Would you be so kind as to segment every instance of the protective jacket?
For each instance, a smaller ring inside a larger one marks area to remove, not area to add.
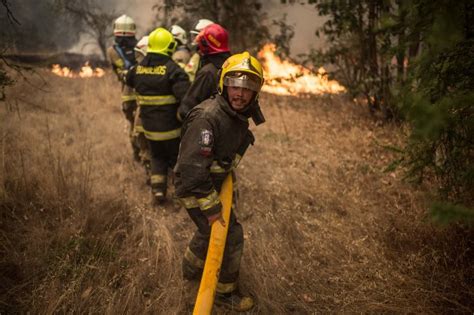
[[[140,112],[144,131],[147,139],[155,141],[161,141],[179,138],[181,124],[177,119],[177,109],[179,104],[190,84],[187,74],[169,57],[161,54],[148,53],[141,63],[129,71],[126,78],[127,85],[134,87],[137,95],[137,103],[141,107]]]
[[[181,200],[187,209],[198,207],[207,217],[217,213],[221,210],[221,204],[218,195],[226,175],[236,167],[249,145],[253,144],[254,138],[249,128],[248,117],[234,111],[224,97],[220,95],[216,95],[191,110],[183,126],[183,132],[178,159],[175,169],[176,177],[176,194]]]
[[[182,46],[178,46],[175,52],[173,53],[172,58],[180,67],[184,69],[186,65],[189,61],[191,57],[190,52],[190,50],[184,45],[180,45]]]
[[[207,55],[202,57],[200,63],[200,67],[196,75],[196,77],[191,86],[184,97],[178,113],[181,118],[184,118],[189,111],[196,106],[213,95],[217,93],[218,79],[218,72],[224,62],[231,54],[226,52],[212,55]]]
[[[133,47],[128,47],[133,44],[133,39],[129,39],[131,45],[120,45],[117,43],[107,49],[108,58],[117,77],[119,81],[123,83],[128,70],[136,64],[135,54],[134,53]],[[133,89],[123,84],[122,89],[122,102],[135,101],[135,96],[133,92]]]

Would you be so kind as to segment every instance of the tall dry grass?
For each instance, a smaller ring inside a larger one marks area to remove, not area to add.
[[[2,108],[1,205],[2,214],[1,311],[8,312],[53,313],[57,312],[98,313],[110,313],[177,312],[185,307],[180,272],[176,267],[180,252],[173,242],[171,228],[153,216],[155,209],[150,209],[143,170],[131,160],[126,124],[120,109],[119,85],[109,76],[103,79],[74,80],[55,77],[45,72],[40,73],[48,82],[43,91],[36,89],[42,80],[38,77],[32,78],[29,83],[21,82],[8,92],[10,102]]]
[[[268,123],[254,129],[257,144],[250,149],[239,167],[240,209],[238,216],[244,227],[246,241],[241,271],[241,288],[258,299],[252,314],[375,313],[473,313],[472,232],[456,228],[441,229],[433,226],[425,219],[424,209],[431,186],[415,187],[403,182],[401,172],[383,173],[384,168],[394,156],[380,145],[401,143],[403,135],[398,126],[378,126],[360,109],[338,97],[300,99],[265,95],[261,97]],[[27,313],[185,314],[191,312],[198,284],[183,281],[181,275],[181,258],[194,227],[183,210],[171,203],[159,208],[152,207],[142,168],[133,161],[127,135],[127,126],[120,109],[119,86],[111,74],[99,79],[64,79],[39,71],[48,84],[40,90],[34,88],[44,80],[35,76],[28,82],[20,81],[8,91],[9,103],[1,103],[0,198],[1,215],[0,246],[0,313]],[[215,314],[229,313],[222,309],[216,309]]]

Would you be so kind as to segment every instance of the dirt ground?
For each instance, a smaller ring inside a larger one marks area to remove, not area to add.
[[[402,126],[377,123],[364,109],[341,96],[325,96],[300,98],[262,94],[261,102],[267,121],[263,126],[252,126],[257,142],[248,151],[237,170],[240,193],[238,217],[244,228],[245,244],[240,283],[241,289],[255,297],[258,304],[249,314],[403,313],[443,314],[448,313],[472,313],[474,309],[472,232],[458,227],[441,228],[432,225],[425,215],[433,183],[414,185],[403,181],[403,171],[383,172],[396,155],[385,147],[402,145],[404,134]],[[120,110],[120,86],[111,73],[102,78],[70,79],[53,76],[45,70],[38,70],[25,81],[17,74],[18,83],[7,90],[7,100],[0,103],[1,145],[0,168],[0,313],[26,313],[191,314],[198,284],[182,280],[181,259],[194,228],[185,211],[172,201],[161,207],[152,206],[143,168],[133,160],[127,134],[127,124]],[[226,310],[215,308],[215,314],[230,314]]]

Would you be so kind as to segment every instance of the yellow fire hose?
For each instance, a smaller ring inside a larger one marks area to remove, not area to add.
[[[206,259],[201,281],[193,313],[195,315],[207,315],[211,314],[212,308],[214,303],[215,293],[224,252],[228,229],[232,202],[233,183],[231,173],[226,178],[223,184],[219,195],[222,205],[222,216],[225,221],[225,226],[222,225],[219,220],[215,221],[212,226],[209,245]]]

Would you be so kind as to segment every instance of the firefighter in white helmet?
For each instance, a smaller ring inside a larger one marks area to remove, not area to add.
[[[134,137],[136,137],[136,142],[139,147],[139,155],[146,172],[147,184],[150,184],[151,168],[151,156],[147,141],[144,132],[142,121],[140,117],[140,113],[141,109],[137,101],[137,109],[135,113],[134,122]],[[145,35],[139,40],[134,49],[135,51],[135,57],[138,64],[144,59],[147,53],[147,49],[149,36]]]
[[[137,61],[137,64],[141,62],[146,55],[147,51],[148,41],[149,36],[147,35],[145,35],[139,40],[134,49],[135,51],[135,57]]]
[[[177,43],[177,47],[175,52],[173,53],[172,58],[179,65],[184,69],[186,65],[189,61],[191,57],[191,52],[188,46],[187,47],[188,42],[187,35],[186,31],[180,26],[175,24],[171,26],[170,32],[171,32]]]
[[[130,124],[130,136],[134,157],[138,162],[140,159],[139,152],[140,150],[134,135],[134,116],[137,106],[135,96],[133,89],[124,84],[124,79],[128,70],[136,64],[135,52],[134,49],[137,43],[135,36],[136,30],[136,26],[132,18],[124,14],[117,18],[114,23],[113,33],[115,38],[114,43],[107,51],[107,54],[113,69],[122,85],[122,92],[121,96],[122,104],[122,110],[126,118]]]
[[[210,25],[215,23],[213,21],[206,19],[200,19],[196,24],[193,30],[190,31],[190,44],[193,51],[193,54],[190,59],[185,68],[186,73],[189,75],[191,82],[194,81],[196,73],[198,69],[200,61],[200,56],[198,52],[198,46],[195,40],[198,34],[205,28]]]

